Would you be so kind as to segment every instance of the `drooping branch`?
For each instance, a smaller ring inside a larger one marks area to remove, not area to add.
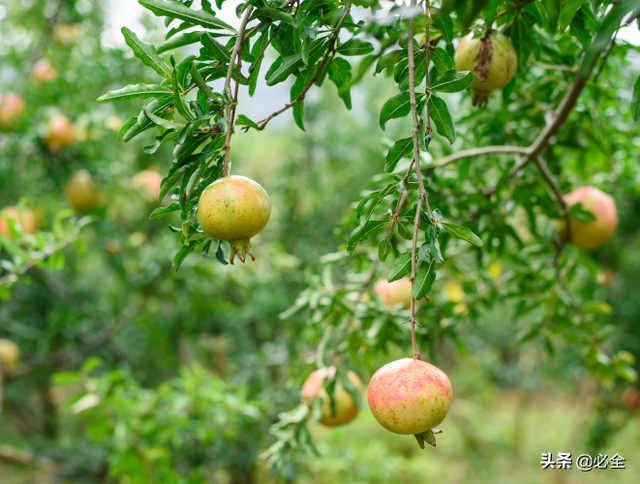
[[[515,146],[489,146],[487,147],[477,148],[465,150],[452,154],[441,159],[436,163],[426,166],[425,170],[442,167],[464,158],[472,158],[484,155],[493,154],[505,153],[528,154],[528,148]]]

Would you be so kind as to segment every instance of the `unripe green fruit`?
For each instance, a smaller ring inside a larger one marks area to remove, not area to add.
[[[480,37],[474,37],[473,32],[462,38],[454,54],[455,69],[459,71],[474,71],[474,79],[471,85],[472,100],[473,106],[487,106],[489,92],[503,87],[509,83],[515,74],[517,67],[517,54],[509,39],[501,32],[493,31],[489,36],[493,51],[491,55],[488,74],[484,82],[478,78],[475,71],[476,67],[476,58],[480,50],[482,41]]]
[[[611,235],[615,230],[618,220],[616,207],[613,198],[594,187],[585,186],[577,189],[564,197],[568,208],[579,202],[582,208],[596,216],[595,220],[586,222],[571,217],[570,221],[571,243],[575,246],[584,249],[594,249],[600,247]],[[565,229],[565,221],[560,219],[557,223],[557,230],[562,233]]]
[[[357,416],[359,409],[352,395],[343,387],[342,382],[338,379],[335,384],[333,396],[335,405],[335,413],[332,411],[329,396],[325,388],[327,384],[333,377],[335,373],[335,366],[318,369],[309,375],[302,388],[302,402],[311,405],[316,398],[322,398],[322,416],[318,423],[328,426],[336,426],[345,424],[351,421]],[[353,372],[349,371],[347,375],[349,380],[356,388],[361,399],[362,398],[363,388],[362,380]]]
[[[101,204],[102,200],[102,195],[95,185],[91,174],[86,170],[79,170],[72,176],[65,186],[65,193],[66,197],[76,211],[82,212],[93,209]]]
[[[372,377],[368,389],[368,403],[375,418],[384,428],[394,433],[419,435],[431,430],[443,421],[447,414],[452,400],[452,390],[450,381],[446,374],[436,367],[419,359],[405,358],[390,363],[379,369]]]
[[[19,361],[20,357],[20,352],[19,348],[13,341],[6,339],[0,339],[0,362],[2,365],[3,372],[7,373],[11,373],[16,367]]]
[[[266,225],[269,219],[271,211],[271,206],[269,198],[265,190],[256,182],[246,177],[233,175],[221,178],[215,181],[205,189],[200,197],[197,214],[198,221],[202,229],[207,235],[216,240],[224,240],[230,243],[232,251],[230,261],[232,265],[236,254],[244,264],[247,253],[255,261],[255,257],[250,248],[250,239],[259,233]]]

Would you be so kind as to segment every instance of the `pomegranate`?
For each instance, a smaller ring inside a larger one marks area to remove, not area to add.
[[[158,200],[162,178],[160,174],[154,171],[144,170],[133,176],[131,180],[133,189],[142,194],[145,199],[148,203],[156,203]]]
[[[13,341],[6,339],[0,339],[0,364],[2,367],[3,372],[10,373],[14,370],[18,363],[20,358],[20,352],[19,348]]]
[[[8,228],[6,219],[11,219],[15,225],[20,225],[20,231],[23,233],[32,234],[36,232],[37,228],[36,218],[32,210],[25,208],[18,210],[18,208],[14,206],[10,206],[3,209],[0,213],[0,236],[7,238],[11,238],[11,235]]]
[[[82,37],[83,31],[82,26],[78,24],[66,24],[58,23],[53,26],[51,34],[54,41],[59,45],[66,48],[70,46]]]
[[[65,186],[65,195],[68,200],[76,211],[83,212],[94,208],[101,204],[102,200],[102,195],[96,187],[91,174],[86,170],[79,170],[71,177]]]
[[[336,426],[345,424],[351,421],[357,416],[359,409],[352,395],[343,386],[339,378],[337,380],[335,384],[333,395],[335,407],[335,413],[332,410],[329,396],[325,388],[327,384],[334,376],[336,371],[335,366],[321,368],[311,373],[303,385],[301,393],[302,394],[301,401],[310,405],[318,398],[322,398],[322,417],[318,422],[326,426]],[[347,373],[349,381],[357,388],[360,399],[362,397],[363,385],[359,377],[354,372],[350,371]]]
[[[411,283],[409,279],[405,278],[390,283],[385,280],[381,280],[376,283],[374,287],[374,291],[385,303],[388,309],[389,308],[401,303],[404,309],[409,309],[411,300]]]
[[[585,186],[577,189],[565,196],[567,208],[579,202],[583,209],[592,213],[596,219],[587,222],[571,217],[570,221],[571,243],[577,247],[584,249],[594,249],[601,246],[613,233],[617,225],[618,218],[614,199],[593,186]],[[557,223],[557,229],[562,233],[565,229],[565,221],[560,219]]]
[[[490,91],[504,87],[511,81],[517,68],[517,54],[509,39],[499,31],[491,31],[490,35],[481,37],[474,37],[473,32],[461,39],[454,55],[455,68],[459,71],[474,71],[474,79],[471,85],[472,105],[486,107]]]
[[[414,434],[424,449],[424,440],[435,446],[434,428],[443,421],[447,414],[452,400],[452,388],[447,375],[435,366],[416,358],[405,358],[387,364],[378,370],[371,379],[368,389],[368,404],[375,418],[384,428],[396,434]]]
[[[38,82],[51,82],[56,80],[58,76],[57,71],[53,67],[48,59],[42,58],[35,62],[32,68],[31,74],[34,80]]]
[[[265,190],[256,182],[246,177],[233,175],[221,178],[215,181],[205,189],[200,197],[197,214],[199,225],[207,235],[216,240],[224,240],[230,243],[232,251],[230,261],[233,265],[236,254],[244,264],[247,253],[255,261],[255,256],[251,250],[250,239],[259,233],[266,225],[269,219],[271,211],[271,206],[269,198]]]
[[[624,405],[629,412],[634,412],[640,408],[640,392],[637,388],[633,387],[629,387],[623,392],[622,396],[622,400]]]
[[[48,129],[45,141],[50,152],[55,153],[61,149],[70,146],[75,142],[76,138],[72,122],[64,115],[60,114],[55,116],[49,120],[47,128]]]
[[[0,126],[9,126],[15,118],[20,115],[20,114],[24,108],[24,102],[21,97],[11,92],[7,92],[6,94],[0,96]]]

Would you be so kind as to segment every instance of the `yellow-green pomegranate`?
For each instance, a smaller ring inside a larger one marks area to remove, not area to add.
[[[502,32],[492,31],[486,40],[471,33],[461,39],[454,55],[455,68],[459,71],[474,71],[474,79],[471,85],[472,100],[473,106],[486,107],[490,91],[504,87],[509,83],[515,74],[517,67],[517,53],[509,40]],[[481,52],[482,43],[490,43]]]
[[[310,406],[316,398],[322,398],[322,416],[318,423],[327,426],[337,426],[345,424],[351,421],[357,416],[359,409],[352,395],[343,386],[341,381],[337,379],[333,394],[335,406],[332,410],[330,399],[325,387],[335,374],[336,368],[332,366],[318,369],[309,376],[302,387],[301,396],[302,403],[307,402]],[[350,371],[346,374],[349,380],[357,390],[361,398],[363,389],[362,382],[355,372]]]
[[[250,239],[262,231],[269,219],[271,212],[271,206],[269,198],[265,190],[256,182],[246,177],[233,175],[221,178],[215,181],[205,189],[200,197],[197,214],[199,225],[207,235],[216,240],[224,240],[229,242],[232,250],[230,261],[233,265],[236,254],[244,264],[247,253],[255,261],[255,256],[251,250]]]

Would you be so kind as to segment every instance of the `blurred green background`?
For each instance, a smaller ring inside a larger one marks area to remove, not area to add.
[[[380,107],[395,91],[391,79],[366,76],[354,93],[354,110],[348,112],[331,84],[316,90],[305,106],[305,132],[300,132],[287,114],[264,133],[237,133],[232,150],[233,170],[259,182],[270,195],[274,212],[266,229],[252,241],[257,261],[243,266],[224,266],[193,253],[176,274],[170,264],[179,242],[166,223],[179,226],[179,219],[148,220],[155,207],[135,185],[131,178],[144,169],[163,173],[171,163],[171,152],[164,146],[152,157],[141,149],[154,140],[150,131],[125,144],[115,139],[122,122],[140,111],[140,104],[99,105],[95,101],[102,93],[129,83],[156,81],[153,72],[134,60],[117,36],[121,22],[135,29],[144,40],[161,43],[165,30],[160,21],[131,7],[132,2],[5,0],[0,4],[0,96],[12,92],[24,99],[24,110],[0,131],[0,208],[15,205],[32,210],[42,234],[2,242],[3,278],[63,240],[62,249],[19,277],[0,280],[0,338],[13,340],[21,349],[21,364],[5,377],[0,425],[0,480],[2,484],[63,483],[399,483],[438,482],[461,483],[635,483],[640,469],[640,413],[624,398],[636,384],[615,379],[599,380],[585,368],[582,348],[562,345],[553,353],[533,343],[515,344],[527,319],[517,319],[515,304],[494,294],[489,304],[479,303],[469,315],[457,314],[460,345],[439,341],[430,354],[453,381],[454,400],[436,449],[420,450],[412,437],[394,435],[380,428],[365,405],[355,422],[333,430],[310,424],[319,453],[286,464],[282,476],[266,468],[258,455],[274,441],[268,430],[279,414],[297,405],[300,386],[312,368],[305,354],[317,345],[319,337],[302,316],[279,319],[322,268],[321,256],[343,247],[346,239],[340,227],[351,216],[352,204],[384,164],[384,146],[409,125],[398,123],[383,133],[377,124]],[[603,90],[589,94],[602,102],[564,128],[575,144],[567,166],[574,179],[594,180],[609,169],[605,159],[616,161],[615,177],[607,180],[620,212],[620,225],[612,241],[590,259],[594,277],[579,286],[605,303],[601,324],[623,350],[640,355],[640,263],[638,159],[640,130],[630,124],[627,104],[605,115],[606,110],[629,98],[640,58],[631,47],[613,53],[612,67],[602,75]],[[452,103],[462,142],[471,144],[510,124],[504,112],[472,112],[467,99]],[[540,470],[542,452],[625,456],[627,470]],[[104,199],[80,213],[65,196],[64,187],[78,170],[88,170]],[[365,382],[384,363],[408,355],[408,330],[403,344],[382,341],[376,354],[350,360]],[[72,121],[75,141],[56,151],[46,145],[47,122],[61,113]],[[288,100],[288,92],[259,87],[248,113],[267,114]],[[492,260],[506,273],[518,251],[513,243],[504,254],[495,252],[477,268],[485,273]],[[38,59],[47,59],[57,74],[48,80],[35,80],[31,70]],[[606,154],[586,167],[582,150],[589,151],[593,142]],[[446,187],[450,174],[443,170],[437,182]],[[471,306],[474,287],[464,285]],[[455,265],[448,274],[464,279]],[[532,295],[522,292],[515,296],[526,301]],[[526,85],[517,94],[525,99]]]

